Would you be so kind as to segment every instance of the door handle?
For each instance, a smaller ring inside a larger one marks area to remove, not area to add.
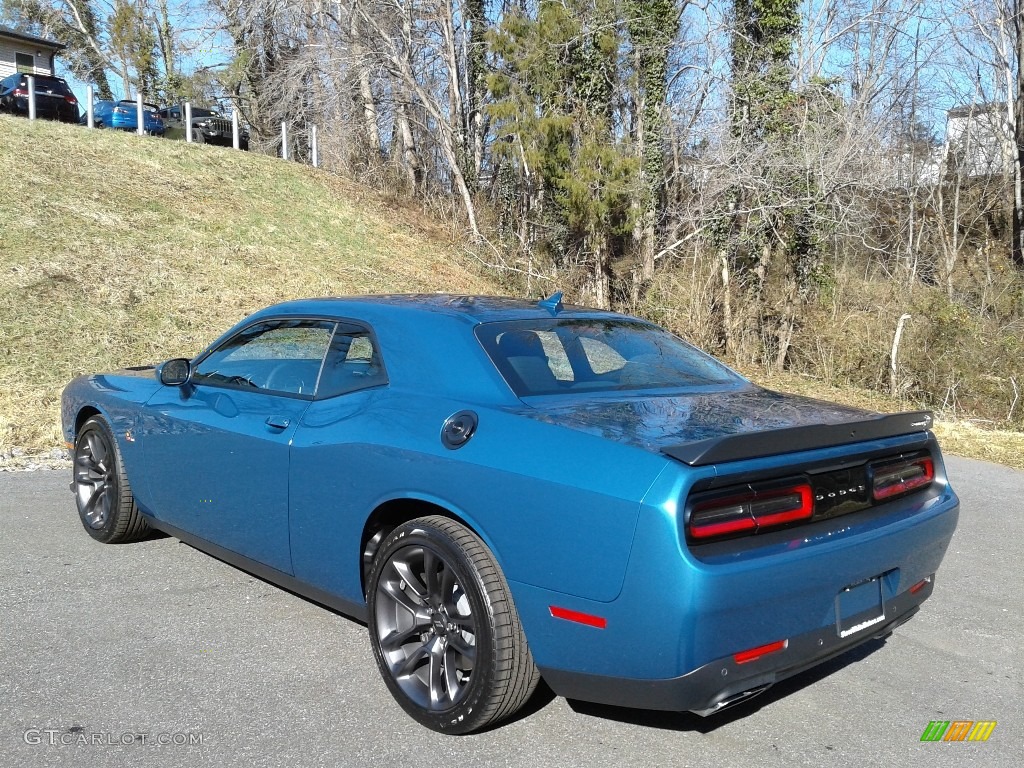
[[[280,416],[271,416],[266,419],[266,425],[272,429],[283,430],[287,428],[290,424],[290,419]]]

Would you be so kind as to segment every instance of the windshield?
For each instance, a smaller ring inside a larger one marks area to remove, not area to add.
[[[685,389],[741,384],[744,380],[722,364],[661,328],[638,321],[585,319],[553,319],[489,323],[477,326],[476,334],[490,358],[511,388],[519,396],[608,391],[630,391],[654,389]]]

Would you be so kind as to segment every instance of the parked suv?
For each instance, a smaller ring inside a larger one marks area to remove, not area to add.
[[[57,120],[69,123],[77,123],[79,119],[78,101],[64,79],[46,75],[34,75],[36,114],[37,118]],[[0,111],[27,116],[29,112],[28,95],[28,75],[16,72],[0,81]]]
[[[192,114],[191,127],[192,140],[198,143],[209,143],[233,147],[232,124],[231,119],[214,110],[194,106],[190,109]],[[160,109],[159,113],[167,126],[167,138],[185,138],[184,118],[185,112],[184,105],[177,104]],[[247,151],[249,143],[249,132],[245,126],[239,125],[239,148]]]

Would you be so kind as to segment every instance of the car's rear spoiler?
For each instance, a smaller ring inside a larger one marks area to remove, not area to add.
[[[841,445],[902,435],[929,430],[933,423],[933,414],[929,410],[876,416],[864,420],[833,424],[817,424],[764,431],[733,434],[663,448],[662,453],[692,466],[700,466]]]

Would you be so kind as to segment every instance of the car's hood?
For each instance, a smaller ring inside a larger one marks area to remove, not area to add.
[[[770,391],[752,385],[744,389],[710,393],[636,396],[611,399],[562,397],[531,398],[524,415],[656,452],[668,447],[725,437],[730,435],[825,424],[832,425],[858,421],[871,416],[870,412],[803,397]]]

